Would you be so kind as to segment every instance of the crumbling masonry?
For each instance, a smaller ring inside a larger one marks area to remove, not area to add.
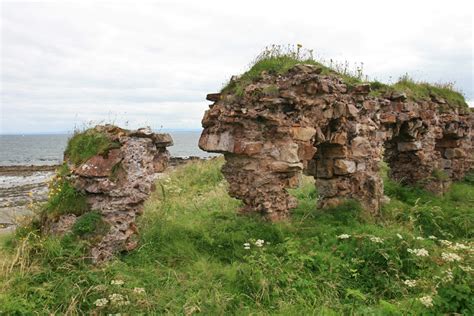
[[[166,148],[173,144],[170,134],[161,134],[153,133],[148,127],[136,130],[127,130],[111,125],[95,126],[94,131],[104,135],[117,145],[105,154],[99,154],[92,157],[77,167],[65,156],[65,162],[69,165],[70,173],[67,177],[76,190],[84,194],[90,211],[98,212],[106,228],[104,232],[95,237],[91,250],[91,256],[94,262],[99,262],[108,260],[115,254],[121,251],[134,249],[137,245],[137,228],[135,222],[137,218],[142,212],[144,203],[154,188],[155,174],[164,171],[167,167],[170,155]],[[51,233],[62,234],[70,232],[73,228],[75,223],[88,213],[80,215],[68,214],[63,215],[48,225]]]
[[[415,102],[407,99],[405,93],[393,92],[383,96],[372,96],[369,83],[349,88],[337,75],[322,75],[320,67],[309,65],[296,65],[287,74],[278,76],[262,73],[259,80],[247,85],[241,96],[234,93],[210,94],[207,100],[214,101],[202,120],[203,130],[199,144],[200,148],[209,152],[223,153],[226,161],[223,172],[229,184],[229,193],[244,202],[243,212],[261,212],[270,220],[286,219],[290,209],[296,206],[295,200],[285,189],[297,187],[302,171],[315,178],[319,194],[319,207],[335,206],[348,199],[359,200],[364,207],[375,215],[379,210],[383,196],[383,185],[380,174],[380,162],[384,158],[390,168],[390,177],[408,185],[420,185],[433,192],[439,193],[444,191],[452,180],[460,180],[473,165],[474,135],[474,115],[467,109],[460,109],[448,104],[446,100],[434,96],[429,100]]]

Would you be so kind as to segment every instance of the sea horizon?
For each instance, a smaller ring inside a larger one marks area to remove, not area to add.
[[[4,134],[0,135],[0,166],[22,166],[31,165],[36,166],[60,164],[63,158],[63,154],[68,140],[74,133],[71,132],[67,133],[46,133],[24,134]],[[173,139],[174,145],[169,147],[168,149],[172,157],[186,157],[195,156],[203,158],[214,156],[214,154],[205,152],[199,149],[198,144],[201,130],[189,129],[162,129],[154,131],[159,132],[169,133]]]

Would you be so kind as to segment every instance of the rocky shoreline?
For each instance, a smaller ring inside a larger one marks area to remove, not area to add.
[[[0,233],[10,231],[15,227],[19,216],[29,216],[31,212],[28,207],[30,203],[42,202],[46,201],[48,192],[47,182],[54,174],[59,165],[18,165],[14,166],[0,166]],[[169,163],[170,168],[184,164],[190,161],[209,159],[195,156],[187,157],[171,157]]]

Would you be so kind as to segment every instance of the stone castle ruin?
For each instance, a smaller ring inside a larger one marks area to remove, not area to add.
[[[48,215],[46,226],[48,231],[53,234],[80,233],[81,237],[91,241],[91,256],[94,262],[101,262],[109,259],[117,252],[134,249],[137,245],[136,237],[137,231],[135,221],[142,212],[144,203],[154,188],[155,174],[164,171],[167,167],[170,155],[166,148],[174,144],[170,135],[153,133],[148,127],[136,130],[126,130],[112,125],[97,126],[78,135],[89,143],[93,142],[88,137],[97,139],[98,135],[105,137],[111,145],[106,151],[97,154],[78,164],[65,152],[65,164],[67,173],[58,178],[61,183],[69,183],[77,193],[73,202],[77,205],[82,198],[87,206],[79,212],[63,207],[60,217]],[[89,226],[93,231],[83,231]],[[91,216],[92,212],[99,215]],[[70,139],[69,146],[73,143]]]
[[[389,177],[407,185],[419,185],[432,192],[441,193],[449,187],[450,182],[462,179],[473,165],[474,143],[474,114],[467,108],[459,107],[436,95],[424,100],[412,101],[403,92],[387,91],[381,96],[371,91],[371,84],[346,85],[338,74],[322,74],[322,68],[315,65],[298,64],[282,75],[271,75],[263,71],[258,79],[244,86],[240,93],[226,91],[208,95],[207,99],[214,102],[201,120],[204,128],[199,143],[200,148],[206,151],[224,154],[226,162],[222,170],[229,184],[229,194],[244,202],[243,212],[260,212],[270,220],[285,219],[297,202],[285,189],[297,187],[303,172],[314,177],[319,194],[319,207],[335,206],[348,199],[355,199],[374,215],[378,214],[383,198],[383,185],[380,173],[380,163],[384,159],[390,168]]]

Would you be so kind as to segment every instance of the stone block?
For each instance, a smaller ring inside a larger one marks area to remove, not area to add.
[[[369,141],[368,139],[364,137],[359,136],[354,138],[351,142],[351,146],[352,156],[355,157],[366,157],[370,151],[371,146]]]
[[[224,132],[219,134],[203,134],[199,141],[199,147],[203,150],[210,152],[221,152],[219,153],[228,152],[233,152],[234,148],[234,139],[232,135],[231,135],[229,131]]]
[[[299,145],[298,155],[300,159],[306,161],[311,160],[314,156],[317,150],[316,149],[311,143],[305,143]]]
[[[444,153],[445,158],[449,159],[453,159],[462,158],[466,157],[466,154],[462,149],[458,148],[447,148]]]
[[[356,170],[356,164],[354,161],[342,159],[336,159],[334,163],[334,173],[338,175],[344,175],[354,173]]]
[[[206,95],[206,100],[210,101],[215,102],[219,101],[221,97],[221,93],[211,93]]]
[[[370,84],[366,83],[367,84],[360,84],[356,86],[355,85],[354,91],[355,93],[360,94],[366,94],[370,93],[371,89]]]
[[[348,152],[347,148],[346,146],[336,145],[324,145],[326,146],[321,146],[317,149],[322,151],[320,155],[325,158],[342,158],[347,156]]]
[[[291,132],[294,139],[302,141],[308,141],[312,139],[315,135],[316,133],[316,129],[309,127],[292,127]]]
[[[397,143],[397,147],[398,151],[402,152],[413,151],[417,151],[421,149],[422,147],[422,146],[421,142],[417,141],[413,142],[399,142]]]
[[[263,147],[263,143],[259,142],[248,142],[236,141],[235,143],[234,141],[234,146],[233,153],[240,154],[244,154],[250,156],[256,155],[257,154],[261,152]]]
[[[111,175],[112,170],[114,166],[120,162],[122,158],[121,156],[120,149],[114,149],[109,151],[107,155],[97,155],[92,157],[76,169],[75,173],[83,177],[107,177]]]
[[[383,113],[380,115],[380,119],[381,123],[388,124],[393,124],[397,122],[397,116],[393,113]]]
[[[347,141],[347,132],[343,131],[339,131],[331,135],[330,143],[332,144],[345,145]]]
[[[332,178],[334,174],[333,170],[334,164],[332,159],[318,159],[320,160],[316,160],[316,176],[319,178]]]
[[[282,161],[275,161],[270,164],[270,169],[272,172],[281,173],[286,173],[299,171],[303,170],[303,164],[301,163],[290,163]]]
[[[442,159],[441,161],[441,165],[442,169],[447,169],[451,168],[452,164],[452,161],[448,159]]]
[[[279,150],[279,160],[284,161],[290,163],[294,163],[299,162],[298,151],[298,145],[295,143],[290,143],[285,146],[282,146]]]

